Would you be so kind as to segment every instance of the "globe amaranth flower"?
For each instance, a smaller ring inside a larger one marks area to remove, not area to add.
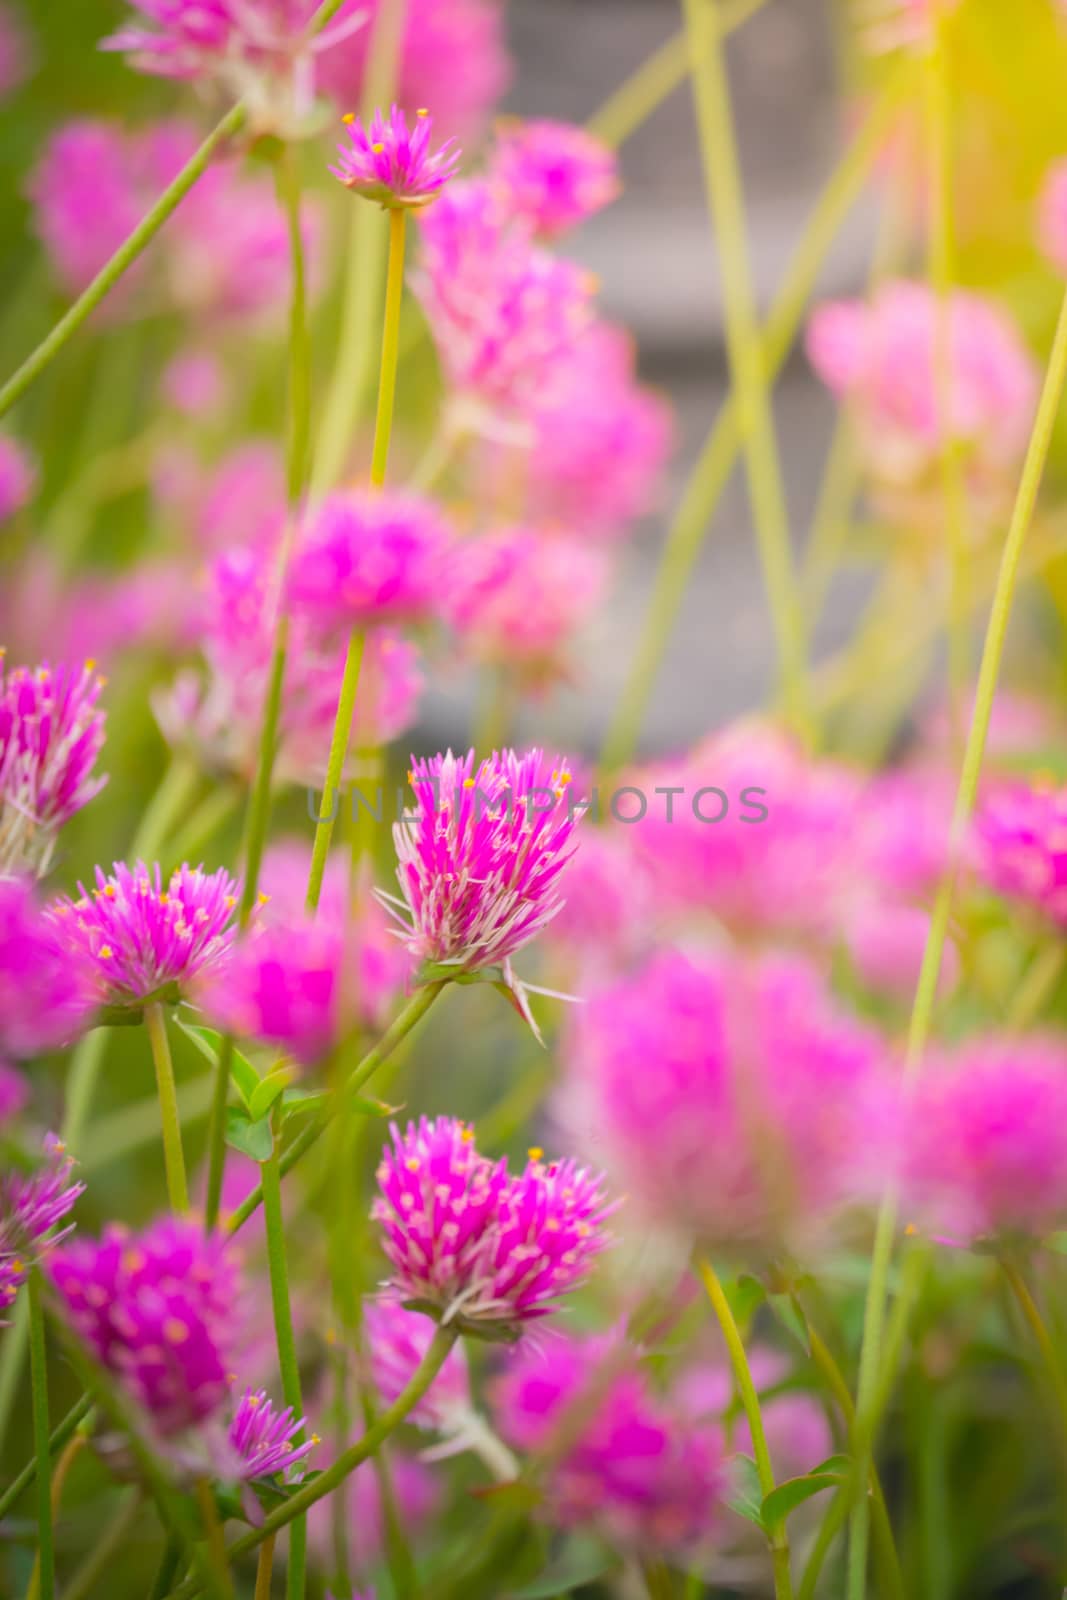
[[[31,496],[36,480],[36,469],[23,447],[10,437],[0,435],[0,523],[13,516],[24,506]]]
[[[1067,1225],[1067,1051],[1056,1037],[988,1037],[963,1043],[950,1054],[929,1063],[906,1108],[901,1139],[903,1204],[909,1221],[954,1243],[1015,1239],[1039,1239]]]
[[[28,1060],[45,1051],[70,1043],[88,1018],[91,1000],[55,935],[52,924],[37,903],[32,883],[26,878],[0,879],[0,1064]]]
[[[420,623],[439,612],[442,586],[446,578],[454,539],[444,518],[431,502],[415,495],[389,492],[333,495],[313,514],[289,565],[288,584],[292,609],[306,613],[320,626],[337,629],[388,623]]]
[[[580,1147],[604,1163],[644,1218],[683,1238],[751,1254],[810,1244],[827,1232],[842,1209],[875,1193],[886,1155],[871,1134],[892,1103],[881,1042],[872,1030],[838,1010],[816,970],[798,957],[692,952],[668,947],[588,995],[572,1026],[571,1073],[560,1095],[559,1114]]]
[[[249,1481],[285,1474],[312,1451],[320,1441],[315,1434],[301,1443],[298,1436],[305,1430],[305,1420],[294,1416],[293,1408],[277,1411],[264,1390],[248,1388],[242,1396],[228,1427],[227,1442],[233,1454],[233,1466],[222,1475]]]
[[[427,1352],[433,1336],[433,1323],[425,1316],[407,1309],[394,1297],[367,1298],[362,1309],[366,1361],[371,1382],[385,1407],[391,1406],[405,1388]],[[460,1426],[471,1410],[470,1382],[466,1357],[461,1344],[455,1344],[427,1392],[407,1416],[410,1424],[436,1431],[451,1431]]]
[[[498,125],[496,143],[490,155],[488,178],[504,195],[508,207],[531,222],[539,236],[557,238],[611,203],[620,191],[617,156],[613,149],[581,126],[549,120],[508,120]]]
[[[104,741],[105,713],[96,705],[104,682],[94,673],[92,661],[79,668],[7,668],[0,650],[0,878],[24,869],[42,873],[47,869],[60,828],[102,789],[107,779],[93,772]]]
[[[371,1215],[380,1225],[382,1246],[392,1269],[389,1289],[406,1304],[481,1337],[513,1340],[527,1323],[553,1313],[560,1297],[582,1282],[593,1260],[609,1242],[603,1226],[612,1209],[605,1199],[600,1179],[571,1161],[545,1163],[535,1149],[523,1174],[510,1175],[505,1159],[495,1163],[477,1153],[471,1129],[453,1118],[422,1119],[402,1133],[395,1125],[377,1172],[379,1191]]]
[[[158,863],[151,868],[139,861],[133,868],[117,862],[111,876],[96,868],[96,888],[90,893],[80,883],[78,900],[65,896],[54,902],[50,912],[60,945],[101,1004],[133,1008],[155,999],[174,1000],[185,996],[194,978],[221,958],[233,937],[238,885],[222,868],[211,874],[184,864],[164,883]]]
[[[1032,783],[1007,781],[995,784],[983,799],[973,823],[973,856],[980,875],[995,892],[1030,907],[1058,928],[1067,927],[1067,787],[1040,780]]]
[[[723,1439],[715,1422],[695,1417],[667,1396],[659,1396],[618,1334],[578,1338],[555,1334],[517,1349],[494,1386],[494,1416],[505,1439],[518,1449],[539,1451],[544,1446],[549,1463],[545,1476],[545,1511],[555,1525],[565,1528],[593,1526],[614,1546],[635,1554],[678,1554],[692,1549],[722,1515],[727,1487]],[[556,1437],[566,1441],[560,1450],[551,1449]]]
[[[461,155],[453,139],[431,153],[432,120],[425,108],[418,111],[413,130],[409,131],[404,113],[395,104],[386,118],[378,109],[367,128],[355,114],[346,114],[344,120],[350,143],[338,146],[338,164],[327,169],[352,192],[381,204],[386,209],[414,209],[424,207],[436,199],[455,171]]]
[[[11,1306],[32,1265],[57,1246],[71,1229],[55,1232],[84,1190],[84,1185],[70,1181],[75,1164],[61,1141],[49,1134],[44,1143],[45,1164],[30,1174],[12,1171],[0,1175],[0,1319]]]
[[[204,1234],[202,1223],[167,1216],[137,1234],[115,1224],[107,1227],[99,1240],[79,1239],[52,1253],[48,1269],[75,1332],[148,1415],[160,1437],[169,1439],[217,1414],[227,1399],[235,1353],[240,1341],[240,1277],[231,1248],[220,1234]]]

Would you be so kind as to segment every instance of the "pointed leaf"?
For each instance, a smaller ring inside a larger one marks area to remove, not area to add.
[[[203,1057],[213,1066],[217,1066],[224,1036],[216,1030],[203,1026],[190,1024],[175,1017],[176,1024]],[[230,1076],[246,1108],[261,1080],[256,1068],[235,1048],[231,1049]]]
[[[769,1294],[767,1301],[781,1325],[798,1343],[807,1356],[811,1353],[807,1327],[803,1316],[797,1309],[791,1296],[786,1294]]]
[[[733,1458],[732,1467],[736,1492],[726,1501],[730,1508],[759,1527],[764,1527],[762,1512],[763,1496],[758,1469],[754,1460],[746,1455],[740,1454]]]
[[[812,1474],[783,1481],[763,1500],[761,1508],[761,1521],[769,1530],[782,1523],[794,1509],[818,1493],[841,1484],[848,1474]]]
[[[270,1158],[273,1147],[273,1139],[269,1117],[254,1121],[240,1108],[232,1106],[227,1109],[225,1143],[259,1163]]]
[[[249,1117],[255,1122],[269,1114],[275,1102],[294,1078],[294,1070],[288,1063],[275,1067],[258,1082],[247,1103]]]

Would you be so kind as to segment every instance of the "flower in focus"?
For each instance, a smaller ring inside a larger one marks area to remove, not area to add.
[[[108,1226],[99,1241],[79,1239],[52,1254],[49,1271],[74,1329],[100,1363],[121,1382],[133,1399],[148,1413],[161,1436],[169,1438],[213,1416],[226,1400],[239,1335],[240,1275],[223,1236],[204,1233],[202,1223],[168,1216],[136,1234],[116,1225]]]
[[[377,1172],[379,1191],[371,1215],[380,1224],[382,1246],[392,1269],[390,1289],[408,1305],[483,1338],[515,1339],[525,1323],[556,1311],[558,1298],[582,1282],[593,1259],[608,1245],[603,1224],[613,1208],[606,1203],[599,1178],[569,1161],[543,1164],[540,1151],[533,1151],[522,1175],[509,1175],[505,1160],[494,1163],[477,1153],[471,1129],[453,1118],[422,1119],[401,1134],[395,1125]]]
[[[32,884],[25,878],[0,879],[0,1064],[30,1059],[39,1053],[70,1042],[88,1016],[89,999],[58,941],[49,920],[36,903]]]
[[[106,779],[92,771],[104,742],[105,713],[96,706],[104,680],[95,675],[91,661],[81,668],[17,667],[7,670],[0,650],[0,878],[24,869],[45,873],[61,827],[103,789]]]
[[[186,994],[193,979],[220,960],[233,938],[238,885],[222,868],[212,874],[184,865],[173,872],[164,889],[160,866],[139,862],[133,867],[116,862],[112,876],[96,868],[96,888],[90,893],[79,883],[80,898],[60,897],[49,910],[60,946],[102,1004],[134,1008],[154,999],[178,999]]]
[[[929,1064],[907,1107],[902,1140],[903,1190],[908,1216],[956,1243],[1017,1236],[1036,1240],[1067,1225],[1067,1054],[1060,1040],[1050,1037],[989,1037],[962,1043],[948,1059]]]
[[[6,521],[22,508],[31,496],[36,480],[36,470],[25,450],[12,439],[6,436],[0,436],[0,522]]]
[[[495,1386],[494,1410],[503,1437],[516,1447],[535,1451],[558,1435],[567,1441],[562,1454],[550,1450],[546,1486],[548,1512],[554,1523],[566,1529],[594,1524],[613,1546],[648,1554],[685,1551],[706,1535],[722,1508],[727,1486],[722,1435],[716,1426],[657,1395],[618,1335],[577,1338],[555,1335],[536,1345],[525,1345],[515,1352]],[[569,1417],[581,1424],[568,1432]]]
[[[383,1403],[389,1407],[397,1400],[426,1354],[433,1336],[433,1324],[427,1317],[408,1310],[396,1299],[384,1297],[366,1300],[363,1311],[369,1374],[374,1387]],[[419,1427],[447,1432],[457,1427],[470,1411],[471,1399],[467,1361],[462,1345],[456,1343],[427,1392],[408,1414],[407,1420]]]
[[[434,504],[417,496],[387,492],[331,496],[314,514],[290,563],[288,580],[290,600],[294,610],[305,612],[321,627],[338,629],[377,624],[424,621],[438,611],[445,564],[451,550],[453,535]]]
[[[21,85],[28,76],[33,67],[33,52],[26,32],[19,17],[7,4],[0,6],[0,98],[6,97]]]
[[[57,1234],[54,1230],[67,1215],[84,1189],[84,1185],[70,1182],[75,1163],[60,1140],[49,1134],[44,1143],[45,1164],[30,1175],[11,1171],[0,1176],[0,1316],[11,1306],[32,1265],[58,1245],[71,1228]]]
[[[973,822],[973,852],[978,872],[996,893],[1031,906],[1058,928],[1067,928],[1067,788],[1048,782],[1027,783],[1020,781],[997,784],[985,797]]]
[[[290,1406],[278,1412],[264,1390],[245,1390],[229,1425],[227,1440],[235,1459],[236,1471],[231,1475],[246,1481],[284,1474],[313,1450],[319,1441],[314,1435],[302,1443],[294,1442],[306,1426],[303,1418],[296,1419]],[[230,1476],[228,1470],[221,1475]]]
[[[532,223],[537,233],[546,239],[559,236],[610,204],[620,192],[617,156],[609,146],[580,126],[549,120],[513,121],[501,124],[488,169],[489,180],[503,193],[509,208]]]
[[[429,151],[433,120],[425,110],[418,111],[414,130],[409,132],[403,111],[394,105],[386,119],[378,109],[367,129],[356,115],[344,117],[350,144],[338,146],[338,164],[328,170],[351,191],[379,203],[386,209],[410,209],[422,207],[435,200],[455,171],[461,154],[451,139],[436,152]]]
[[[838,1010],[817,972],[798,957],[685,953],[665,947],[642,965],[589,994],[573,1025],[573,1069],[558,1109],[574,1136],[605,1164],[649,1219],[709,1245],[764,1250],[816,1238],[845,1206],[876,1191],[881,1155],[870,1132],[888,1105],[881,1044],[874,1032]]]

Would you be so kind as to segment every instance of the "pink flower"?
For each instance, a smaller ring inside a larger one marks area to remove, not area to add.
[[[291,561],[288,582],[292,608],[309,614],[319,627],[338,630],[375,624],[425,621],[437,612],[454,538],[442,515],[430,501],[406,493],[355,493],[330,497],[314,514]]]
[[[102,790],[107,780],[93,771],[104,742],[105,714],[96,706],[104,681],[94,674],[92,661],[80,669],[42,666],[7,668],[0,651],[0,877],[21,869],[47,870],[60,828]]]
[[[722,1438],[719,1429],[657,1395],[618,1335],[579,1339],[555,1334],[539,1344],[524,1345],[512,1355],[494,1391],[495,1414],[504,1438],[521,1449],[548,1448],[547,1508],[552,1521],[563,1528],[595,1526],[613,1547],[645,1553],[679,1553],[693,1546],[715,1526],[727,1488]],[[562,1454],[549,1448],[557,1436],[565,1441]]]
[[[371,1460],[352,1472],[334,1493],[342,1497],[350,1557],[356,1578],[364,1578],[383,1557],[386,1543],[386,1518],[382,1503],[379,1473]],[[416,1542],[439,1510],[443,1488],[440,1475],[416,1457],[398,1449],[390,1451],[389,1464],[397,1511],[409,1540]],[[309,1545],[322,1567],[329,1571],[335,1552],[333,1525],[334,1494],[313,1503],[308,1515]],[[351,1600],[374,1600],[372,1589],[360,1589]],[[327,1436],[328,1422],[321,1422],[320,1429]],[[346,1435],[340,1448],[350,1442]],[[345,1589],[337,1600],[349,1595]]]
[[[447,615],[469,657],[523,671],[536,680],[560,675],[567,646],[601,603],[610,574],[606,554],[575,539],[556,538],[526,529],[508,529],[464,541],[455,551],[447,594]]]
[[[116,862],[113,876],[96,869],[96,888],[90,895],[80,883],[78,901],[63,895],[50,911],[58,941],[77,972],[81,972],[100,1003],[135,1008],[150,1000],[182,998],[193,979],[219,961],[234,936],[233,922],[238,886],[222,868],[213,874],[184,865],[171,875],[164,890],[160,867],[138,862],[133,868]]]
[[[0,98],[5,98],[19,87],[29,75],[33,67],[33,50],[27,33],[18,15],[6,4],[0,7]]]
[[[608,1245],[603,1224],[613,1208],[606,1203],[599,1179],[570,1161],[544,1164],[535,1149],[523,1174],[509,1175],[505,1159],[494,1163],[476,1152],[472,1131],[455,1118],[422,1119],[401,1134],[395,1124],[377,1173],[379,1193],[370,1213],[381,1226],[381,1243],[392,1269],[390,1289],[407,1304],[482,1337],[511,1340],[518,1337],[524,1324],[553,1313],[560,1297],[580,1285],[595,1257]]]
[[[930,1062],[908,1106],[903,1135],[903,1185],[908,1217],[955,1240],[970,1242],[993,1237],[1040,1238],[1067,1225],[1067,1053],[1059,1038],[988,1037],[963,1043],[946,1060]]]
[[[214,354],[206,350],[188,350],[180,353],[171,360],[162,374],[161,388],[167,402],[178,412],[198,420],[219,412],[226,403],[229,396],[229,387],[223,366]]]
[[[363,1321],[370,1378],[383,1404],[389,1407],[396,1401],[426,1354],[433,1336],[434,1325],[426,1316],[407,1310],[395,1299],[384,1297],[364,1301]],[[408,1414],[408,1422],[423,1428],[446,1432],[455,1428],[471,1410],[470,1382],[466,1358],[462,1345],[456,1344],[427,1393]]]
[[[291,1407],[276,1411],[265,1390],[245,1390],[229,1425],[227,1441],[233,1453],[236,1478],[248,1481],[288,1474],[289,1470],[312,1451],[319,1442],[316,1435],[302,1443],[295,1442],[306,1426],[304,1418],[295,1418]],[[220,1476],[230,1476],[229,1471],[224,1471]]]
[[[214,1416],[225,1402],[239,1331],[240,1277],[221,1235],[205,1235],[200,1223],[168,1216],[135,1235],[116,1225],[108,1225],[99,1241],[80,1239],[53,1253],[48,1269],[73,1327],[95,1356],[148,1414],[160,1435],[167,1439]]]
[[[35,902],[33,886],[24,878],[0,879],[0,1064],[29,1059],[42,1052],[70,1042],[88,1015],[88,998],[54,934],[52,926]]]
[[[0,1133],[23,1112],[30,1099],[30,1088],[28,1078],[17,1069],[0,1061]],[[2,916],[3,890],[0,888],[0,916]],[[4,978],[0,978],[1,986]]]
[[[44,1145],[45,1164],[29,1176],[11,1170],[0,1176],[0,1315],[10,1308],[31,1267],[59,1244],[71,1228],[57,1234],[55,1230],[84,1191],[84,1185],[70,1182],[75,1163],[66,1153],[64,1144],[52,1135],[47,1135]]]
[[[451,139],[433,154],[429,148],[433,122],[426,110],[419,110],[413,132],[409,132],[403,111],[394,104],[387,119],[378,109],[367,129],[353,113],[344,117],[350,144],[338,146],[338,165],[327,169],[351,191],[379,203],[386,209],[410,209],[422,207],[435,200],[456,169],[461,154]]]
[[[554,239],[613,202],[620,190],[616,152],[580,126],[548,120],[508,121],[499,127],[497,142],[489,160],[488,177],[501,191],[509,208],[531,222],[539,236]]]
[[[956,7],[960,0],[867,0],[868,12],[867,45],[873,52],[883,52],[903,47],[917,49],[929,46],[934,36],[934,27],[937,14],[946,15]]]
[[[582,971],[618,970],[646,948],[654,927],[654,896],[650,874],[632,847],[628,831],[585,826],[580,848],[567,868],[567,902],[552,923],[552,961],[580,963]]]
[[[881,1152],[873,1148],[869,1131],[883,1108],[882,1047],[873,1032],[837,1009],[818,974],[798,957],[691,954],[665,947],[639,968],[602,986],[588,997],[573,1025],[574,1071],[559,1101],[561,1117],[607,1165],[649,1219],[709,1244],[763,1250],[811,1240],[851,1201],[868,1195],[877,1183]]]
[[[817,373],[836,395],[853,405],[865,455],[876,475],[892,484],[912,484],[935,465],[945,429],[981,467],[1003,472],[1019,461],[1028,440],[1037,394],[1036,365],[1007,314],[995,302],[963,290],[954,291],[948,310],[947,422],[942,416],[937,369],[939,309],[927,286],[898,280],[884,285],[869,303],[846,301],[828,303],[815,310],[808,329],[808,354]]]
[[[973,853],[979,873],[997,893],[1028,905],[1059,928],[1067,928],[1067,787],[1058,787],[1050,781],[1029,784],[1017,780],[993,786],[980,807],[973,826]]]
[[[1067,159],[1061,159],[1052,164],[1046,173],[1038,201],[1037,230],[1039,246],[1044,254],[1061,275],[1067,275]]]
[[[35,487],[37,475],[36,469],[26,451],[14,439],[0,435],[0,522],[7,520],[22,508],[29,499]]]

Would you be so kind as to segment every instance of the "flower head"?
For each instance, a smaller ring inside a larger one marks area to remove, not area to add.
[[[558,1298],[578,1285],[607,1241],[603,1225],[612,1208],[605,1201],[600,1179],[571,1161],[543,1163],[540,1151],[533,1151],[523,1174],[510,1175],[505,1161],[492,1162],[476,1151],[471,1130],[456,1119],[422,1119],[402,1133],[395,1125],[377,1172],[379,1192],[371,1213],[381,1226],[381,1243],[392,1268],[390,1289],[407,1304],[483,1337],[514,1339],[524,1324],[554,1312]]]
[[[47,868],[60,827],[102,790],[107,779],[94,773],[94,766],[104,742],[105,714],[96,706],[104,680],[95,675],[91,661],[81,668],[17,667],[7,671],[0,652],[0,878],[23,868],[43,872]]]
[[[580,126],[549,120],[509,121],[500,126],[488,173],[490,181],[501,190],[509,207],[532,223],[538,234],[550,239],[566,232],[612,202],[620,191],[617,157],[612,148]]]
[[[90,1000],[56,937],[50,921],[37,905],[32,884],[25,878],[0,879],[0,1063],[27,1060],[44,1051],[69,1043],[88,1016]]]
[[[149,1000],[182,996],[193,979],[220,959],[233,937],[238,886],[222,868],[212,874],[185,865],[175,870],[164,887],[160,867],[138,862],[133,868],[117,862],[111,876],[96,868],[96,888],[90,893],[79,883],[80,898],[60,897],[50,909],[59,942],[102,1004],[136,1007]]]
[[[415,209],[433,202],[455,172],[461,154],[452,139],[434,153],[430,151],[432,120],[424,109],[418,112],[414,129],[409,132],[404,112],[394,105],[386,119],[378,109],[367,129],[355,114],[344,117],[350,144],[338,146],[338,165],[329,169],[349,190],[380,203],[385,209]]]
[[[75,1164],[60,1140],[48,1134],[44,1145],[45,1165],[30,1175],[10,1171],[0,1176],[0,1317],[11,1305],[31,1266],[64,1238],[69,1228],[58,1234],[54,1231],[84,1191],[84,1185],[70,1182]]]
[[[389,1296],[365,1301],[363,1316],[369,1372],[374,1387],[383,1403],[388,1407],[398,1398],[426,1354],[433,1336],[433,1324],[426,1316],[408,1310],[396,1299]],[[456,1344],[427,1392],[408,1415],[408,1421],[423,1428],[446,1431],[458,1426],[471,1407],[469,1372],[462,1345]]]
[[[321,627],[336,629],[425,620],[439,610],[441,586],[453,540],[445,521],[431,502],[412,495],[385,492],[377,494],[355,493],[331,497],[315,513],[289,566],[289,596],[294,609],[308,614]]]
[[[230,1423],[227,1438],[236,1460],[235,1477],[247,1481],[283,1474],[312,1451],[319,1441],[313,1436],[302,1443],[294,1442],[305,1428],[304,1418],[295,1419],[292,1407],[277,1411],[264,1390],[245,1390]]]
[[[36,470],[25,450],[14,440],[6,436],[0,436],[0,522],[7,520],[23,507],[32,493],[36,479]]]
[[[997,893],[1031,906],[1058,928],[1067,928],[1067,788],[1048,782],[1027,783],[1019,781],[996,784],[983,801],[973,824],[974,854],[979,873]]]
[[[48,1267],[73,1327],[104,1367],[121,1381],[135,1401],[149,1414],[159,1434],[167,1439],[213,1416],[225,1402],[239,1331],[240,1278],[223,1236],[204,1233],[202,1223],[168,1216],[135,1235],[117,1225],[107,1227],[99,1241],[80,1239],[53,1253]]]

